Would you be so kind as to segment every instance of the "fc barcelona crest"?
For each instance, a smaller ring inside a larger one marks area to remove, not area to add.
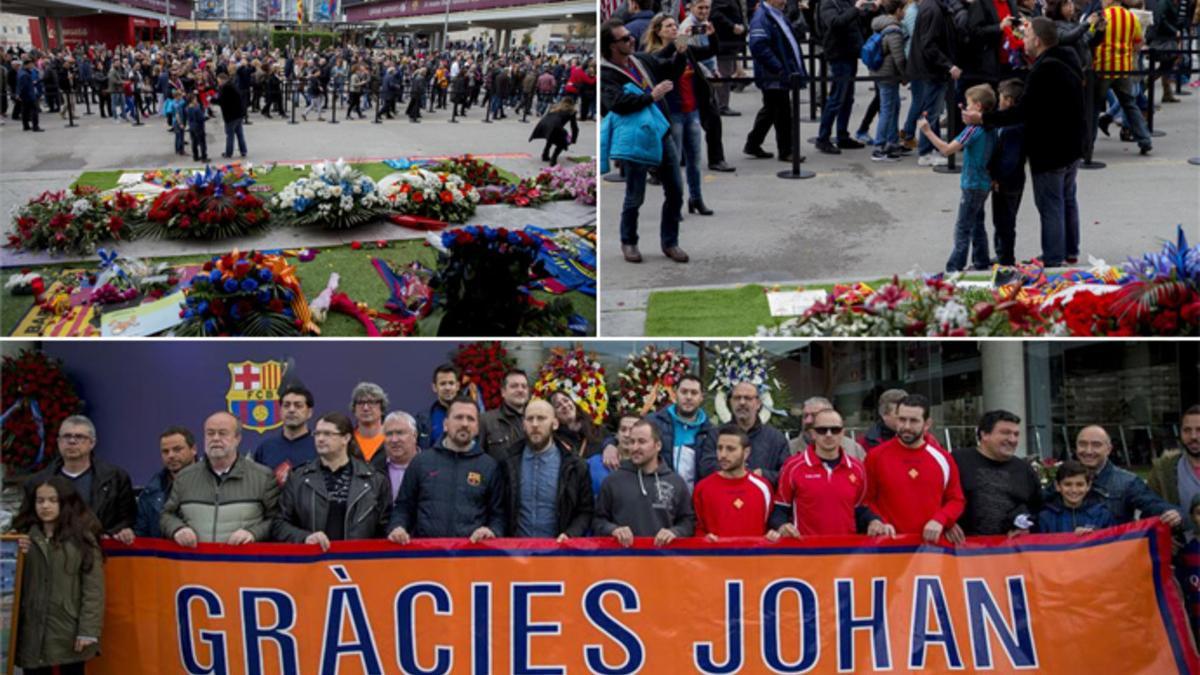
[[[244,361],[228,364],[230,376],[230,385],[226,394],[227,410],[240,420],[242,428],[261,433],[283,426],[279,409],[279,391],[286,368],[282,362],[273,361],[263,362]]]

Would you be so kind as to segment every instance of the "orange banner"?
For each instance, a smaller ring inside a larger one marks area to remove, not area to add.
[[[885,540],[856,537],[813,538],[774,545],[754,538],[712,544],[686,539],[659,550],[646,540],[625,551],[608,540],[584,539],[565,543],[499,540],[475,546],[456,540],[430,540],[403,547],[375,541],[337,544],[327,553],[302,545],[203,546],[187,551],[169,542],[145,540],[132,547],[106,544],[107,611],[100,657],[88,673],[523,673],[819,673],[923,670],[929,672],[1034,670],[1051,673],[1200,673],[1200,663],[1169,566],[1170,540],[1165,526],[1141,522],[1088,535],[1034,535],[1012,540],[987,537],[953,549],[922,545],[913,538]]]

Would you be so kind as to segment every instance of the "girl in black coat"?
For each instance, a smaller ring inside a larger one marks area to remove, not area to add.
[[[574,103],[570,98],[565,98],[553,106],[539,121],[533,131],[529,140],[545,139],[545,146],[542,153],[542,160],[548,162],[552,166],[556,166],[558,156],[565,150],[577,139],[579,134]],[[569,135],[566,130],[568,124],[571,129]]]

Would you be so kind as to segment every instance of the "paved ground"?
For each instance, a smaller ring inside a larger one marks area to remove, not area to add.
[[[601,181],[602,335],[641,335],[648,292],[660,289],[881,277],[918,268],[929,272],[941,270],[949,253],[959,194],[959,177],[916,166],[915,157],[898,163],[872,163],[868,150],[847,151],[839,156],[823,155],[804,142],[805,168],[818,173],[816,178],[798,181],[782,180],[774,174],[787,166],[775,160],[753,160],[740,153],[760,102],[757,90],[733,95],[732,107],[744,115],[724,120],[725,149],[730,162],[738,168],[735,174],[703,173],[703,197],[716,216],[686,216],[681,226],[681,246],[691,255],[691,263],[682,266],[663,257],[657,250],[658,226],[656,214],[661,205],[661,190],[650,185],[640,227],[644,264],[625,264],[619,251],[619,216],[624,186]],[[1160,247],[1162,239],[1173,236],[1176,223],[1200,237],[1200,168],[1185,161],[1200,152],[1200,89],[1196,94],[1156,112],[1155,128],[1164,132],[1150,157],[1139,157],[1136,145],[1101,136],[1095,150],[1095,159],[1109,164],[1105,170],[1079,172],[1083,260],[1090,255],[1112,262]],[[1017,255],[1023,259],[1040,254],[1037,213],[1028,184],[1018,220]],[[854,131],[871,96],[865,85],[859,85],[851,126]],[[816,135],[817,125],[807,118],[807,100],[802,108],[802,140]],[[773,151],[773,135],[764,146]],[[900,111],[907,113],[907,96]]]

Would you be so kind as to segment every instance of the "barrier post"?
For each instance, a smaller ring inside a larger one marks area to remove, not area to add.
[[[289,125],[293,125],[297,124],[296,117],[296,109],[298,104],[297,97],[298,93],[294,83],[294,78],[290,78],[285,85],[291,88],[291,112]]]
[[[90,99],[91,95],[89,82],[85,82],[81,85],[82,87],[83,97],[85,104],[86,115],[90,116],[93,114],[90,109]]]
[[[380,97],[380,87],[377,83],[375,87],[374,106],[374,115],[373,124],[381,124],[380,113],[382,106],[382,100]]]
[[[956,131],[961,114],[957,107],[957,81],[951,80],[946,88],[945,101],[947,142],[952,142],[957,135]],[[952,154],[947,157],[947,164],[943,166],[933,166],[933,172],[943,174],[957,174],[962,172],[956,161],[956,154]]]
[[[791,161],[792,165],[790,169],[778,172],[777,177],[785,179],[804,179],[816,177],[814,172],[800,169],[800,164],[803,159],[801,153],[800,128],[801,124],[800,115],[800,94],[802,83],[802,76],[798,73],[793,73],[790,80],[791,108],[794,128],[791,137]]]
[[[1147,127],[1150,137],[1154,138],[1165,136],[1165,132],[1159,131],[1155,131],[1154,127],[1155,95],[1155,81],[1159,75],[1155,67],[1157,60],[1153,53],[1149,53],[1145,56],[1148,62],[1148,82],[1146,88],[1148,103],[1146,119]]]
[[[1095,107],[1095,92],[1097,76],[1093,67],[1087,71],[1085,81],[1085,112],[1088,122],[1088,135],[1086,141],[1084,158],[1080,165],[1080,169],[1095,170],[1106,168],[1106,163],[1093,161],[1093,154],[1098,122]]]
[[[77,126],[74,120],[74,103],[75,91],[73,90],[67,94],[66,98],[68,119],[68,123],[67,127],[72,128]]]
[[[813,73],[817,72],[815,35],[810,30],[809,39],[809,64],[808,73]],[[815,87],[810,87],[809,113],[810,117],[810,121],[818,121],[817,106],[817,96]]]
[[[337,117],[336,118],[337,103],[340,96],[340,87],[335,86],[331,94],[329,94],[330,98],[332,99],[330,124],[338,124]]]

